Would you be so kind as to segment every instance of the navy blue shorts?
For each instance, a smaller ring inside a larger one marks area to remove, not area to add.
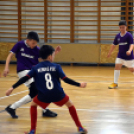
[[[37,97],[39,101],[46,103],[57,102],[62,100],[66,95],[64,92],[60,92],[56,93],[51,92],[44,94],[40,92],[38,92],[38,97]]]

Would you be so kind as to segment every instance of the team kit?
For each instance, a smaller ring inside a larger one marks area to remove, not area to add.
[[[82,88],[86,88],[87,84],[86,82],[79,83],[72,79],[67,76],[60,65],[53,62],[56,55],[61,51],[60,45],[55,48],[49,45],[45,44],[38,48],[37,44],[39,41],[39,37],[37,33],[32,31],[27,34],[27,39],[18,42],[14,45],[7,57],[5,67],[3,73],[4,78],[8,75],[9,71],[10,62],[14,54],[17,60],[17,70],[16,70],[19,80],[15,83],[5,92],[8,97],[13,91],[16,88],[23,84],[29,89],[29,94],[25,96],[16,102],[8,105],[5,109],[8,114],[15,119],[19,117],[16,113],[16,109],[25,104],[31,102],[30,110],[31,122],[31,126],[29,131],[24,134],[35,134],[37,127],[37,108],[38,106],[42,108],[42,113],[41,113],[43,117],[49,117],[53,118],[59,115],[55,112],[48,109],[51,102],[60,107],[65,105],[68,109],[70,115],[76,126],[78,133],[83,134],[87,134],[88,132],[86,128],[82,124],[79,118],[75,107],[70,98],[68,94],[65,93],[63,88],[65,88],[61,86],[61,80],[68,84]],[[119,49],[117,57],[115,61],[114,78],[113,82],[107,88],[112,89],[118,88],[118,80],[120,75],[120,71],[123,65],[127,67],[131,72],[134,72],[134,65],[133,60],[134,62],[133,49],[133,37],[131,33],[127,32],[127,24],[125,20],[121,20],[119,23],[119,30],[120,32],[116,35],[112,45],[108,53],[107,58],[109,58],[117,45],[119,45]]]

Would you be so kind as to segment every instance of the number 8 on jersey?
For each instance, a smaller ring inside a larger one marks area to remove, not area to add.
[[[53,85],[52,79],[50,73],[46,73],[45,76],[46,84],[46,88],[50,90],[53,89],[54,86]]]

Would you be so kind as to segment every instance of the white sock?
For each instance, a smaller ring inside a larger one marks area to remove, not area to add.
[[[32,100],[30,96],[28,95],[25,96],[18,101],[11,105],[10,108],[15,109],[21,106],[22,105],[27,103],[31,101]]]
[[[46,112],[48,108],[46,106],[46,109],[42,109],[44,113]]]
[[[114,70],[114,83],[118,84],[118,80],[120,75],[120,70]]]
[[[42,109],[45,114],[46,110],[47,109]]]

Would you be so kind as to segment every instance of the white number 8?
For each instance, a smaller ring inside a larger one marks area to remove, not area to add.
[[[51,90],[52,88],[53,90],[53,82],[52,82],[50,73],[46,73],[45,75],[46,85],[47,89]]]

